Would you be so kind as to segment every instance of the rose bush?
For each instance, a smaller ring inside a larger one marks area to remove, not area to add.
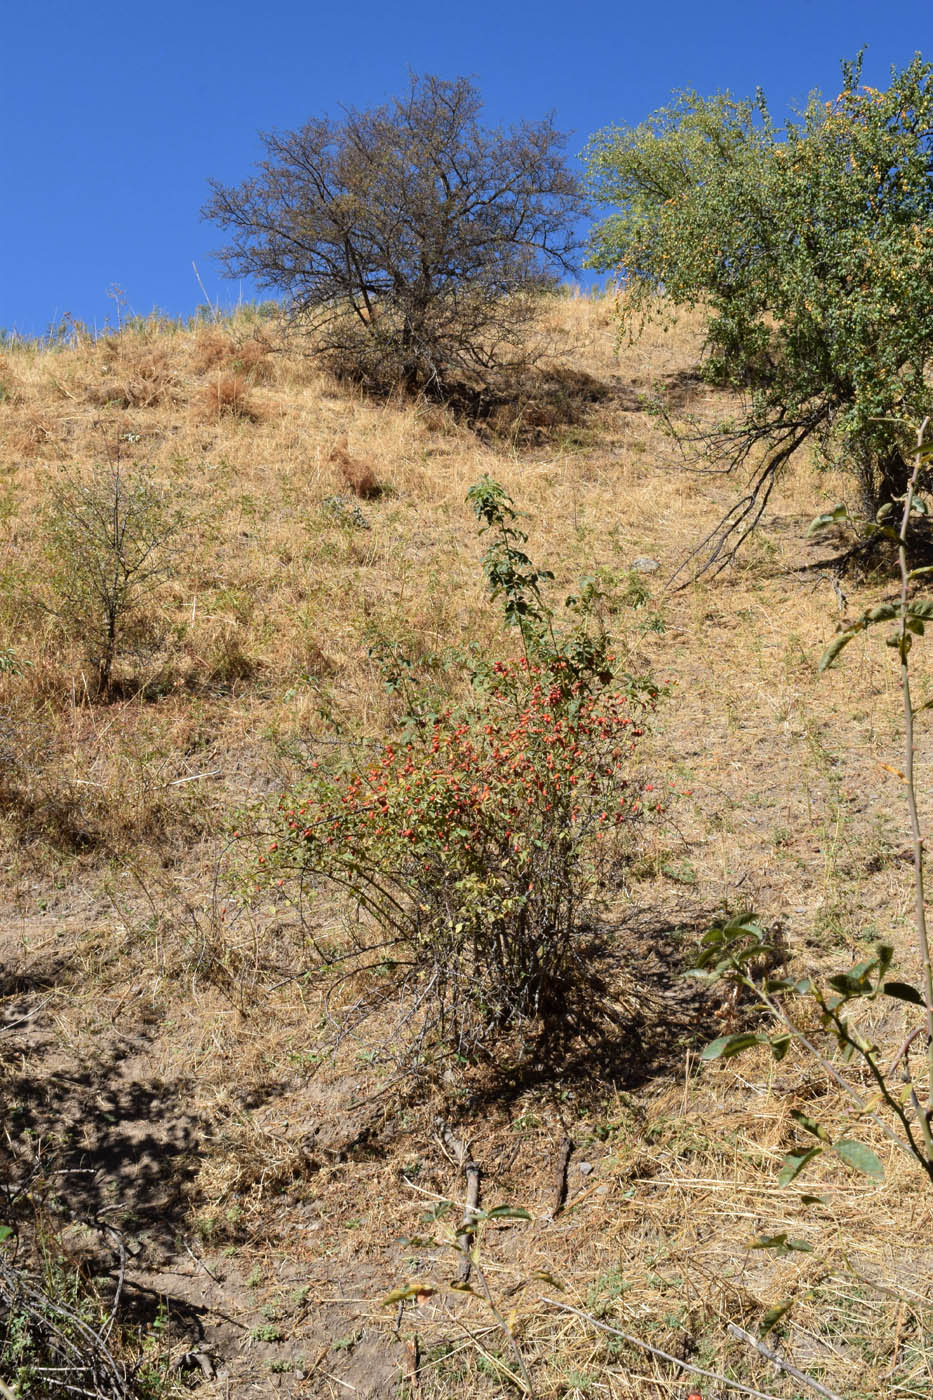
[[[642,797],[629,772],[632,755],[658,692],[651,682],[616,676],[605,633],[574,597],[566,601],[577,620],[565,635],[559,632],[539,586],[552,575],[531,565],[508,495],[486,479],[469,493],[477,516],[494,536],[484,562],[490,596],[502,600],[505,622],[520,631],[523,656],[467,665],[472,685],[468,702],[432,711],[424,695],[410,694],[408,724],[399,737],[384,744],[369,761],[339,768],[314,761],[303,780],[280,798],[259,861],[262,883],[288,891],[342,890],[351,896],[358,913],[352,953],[358,971],[367,966],[378,983],[379,1004],[398,993],[399,1021],[388,1038],[420,1050],[430,1041],[467,1055],[493,1030],[560,1013],[577,973],[581,938],[610,866],[624,860],[627,828],[642,811]],[[397,689],[397,657],[386,682]]]
[[[414,740],[387,744],[371,763],[337,776],[318,769],[279,802],[273,839],[259,860],[270,878],[300,877],[348,890],[388,941],[380,955],[417,988],[415,1002],[446,1042],[465,1052],[491,1028],[554,1011],[574,973],[575,940],[583,912],[602,880],[607,864],[621,855],[620,830],[637,817],[642,805],[625,772],[655,693],[650,687],[588,691],[583,680],[567,678],[569,663],[557,657],[552,667],[522,658],[493,665],[488,684],[465,709],[442,711]]]

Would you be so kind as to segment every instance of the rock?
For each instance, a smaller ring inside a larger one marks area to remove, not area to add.
[[[587,1176],[593,1172],[593,1164],[587,1161],[582,1161],[577,1164],[577,1169],[580,1174],[584,1176]]]
[[[658,560],[647,556],[640,556],[631,561],[629,567],[631,571],[638,572],[648,573],[656,571],[660,568],[660,564]]]

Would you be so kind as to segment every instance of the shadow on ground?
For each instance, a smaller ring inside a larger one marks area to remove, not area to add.
[[[14,1027],[4,1041],[5,1071],[0,1079],[0,1095],[6,1132],[0,1147],[0,1168],[11,1216],[32,1212],[34,1195],[40,1190],[46,1206],[63,1220],[115,1226],[124,1234],[131,1255],[145,1249],[148,1256],[171,1252],[190,1205],[190,1190],[198,1169],[204,1126],[188,1108],[184,1086],[134,1078],[145,1057],[145,1040],[139,1036],[121,1037],[88,1062],[57,1068],[22,1053],[15,1069],[11,1062],[17,1050]]]
[[[686,1049],[705,1045],[721,1032],[723,991],[684,976],[693,961],[698,937],[716,920],[713,912],[695,914],[678,925],[651,910],[640,910],[618,924],[597,929],[580,954],[580,978],[567,992],[559,1015],[548,1017],[538,1035],[510,1065],[502,1055],[476,1075],[469,1101],[470,1112],[510,1104],[532,1089],[546,1090],[550,1086],[573,1087],[578,1102],[603,1100],[608,1089],[634,1091],[681,1070]]]

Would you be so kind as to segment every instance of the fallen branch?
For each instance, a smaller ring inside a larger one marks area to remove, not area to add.
[[[809,1375],[801,1371],[770,1349],[762,1342],[733,1323],[727,1323],[727,1330],[731,1335],[747,1343],[766,1359],[783,1371],[814,1390],[829,1400],[840,1400],[842,1399]]]

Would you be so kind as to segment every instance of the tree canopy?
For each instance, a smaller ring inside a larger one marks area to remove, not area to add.
[[[815,443],[823,460],[851,467],[860,483],[864,506],[872,512],[905,489],[911,422],[919,421],[933,406],[930,377],[933,348],[933,68],[918,55],[881,91],[861,85],[861,59],[843,65],[842,91],[830,102],[813,95],[802,114],[778,128],[760,91],[752,101],[685,92],[638,127],[611,127],[594,135],[587,150],[590,188],[599,203],[612,209],[592,233],[589,266],[621,273],[629,292],[618,301],[624,325],[662,310],[664,302],[706,310],[706,375],[744,390],[743,412],[709,436],[707,443],[735,468],[751,457],[754,467],[748,491],[714,536],[711,559],[723,563],[760,517],[780,468],[803,442]]]
[[[480,124],[481,97],[470,81],[413,76],[406,94],[370,111],[347,110],[340,121],[318,116],[298,130],[262,135],[266,156],[253,176],[233,188],[212,181],[213,195],[203,213],[232,235],[219,255],[229,275],[254,277],[261,286],[286,293],[292,313],[314,334],[314,345],[340,370],[350,372],[375,388],[402,382],[410,388],[444,392],[453,376],[482,374],[499,361],[528,312],[527,293],[545,287],[572,265],[581,200],[580,183],[564,161],[565,138],[548,119],[505,130]]]

